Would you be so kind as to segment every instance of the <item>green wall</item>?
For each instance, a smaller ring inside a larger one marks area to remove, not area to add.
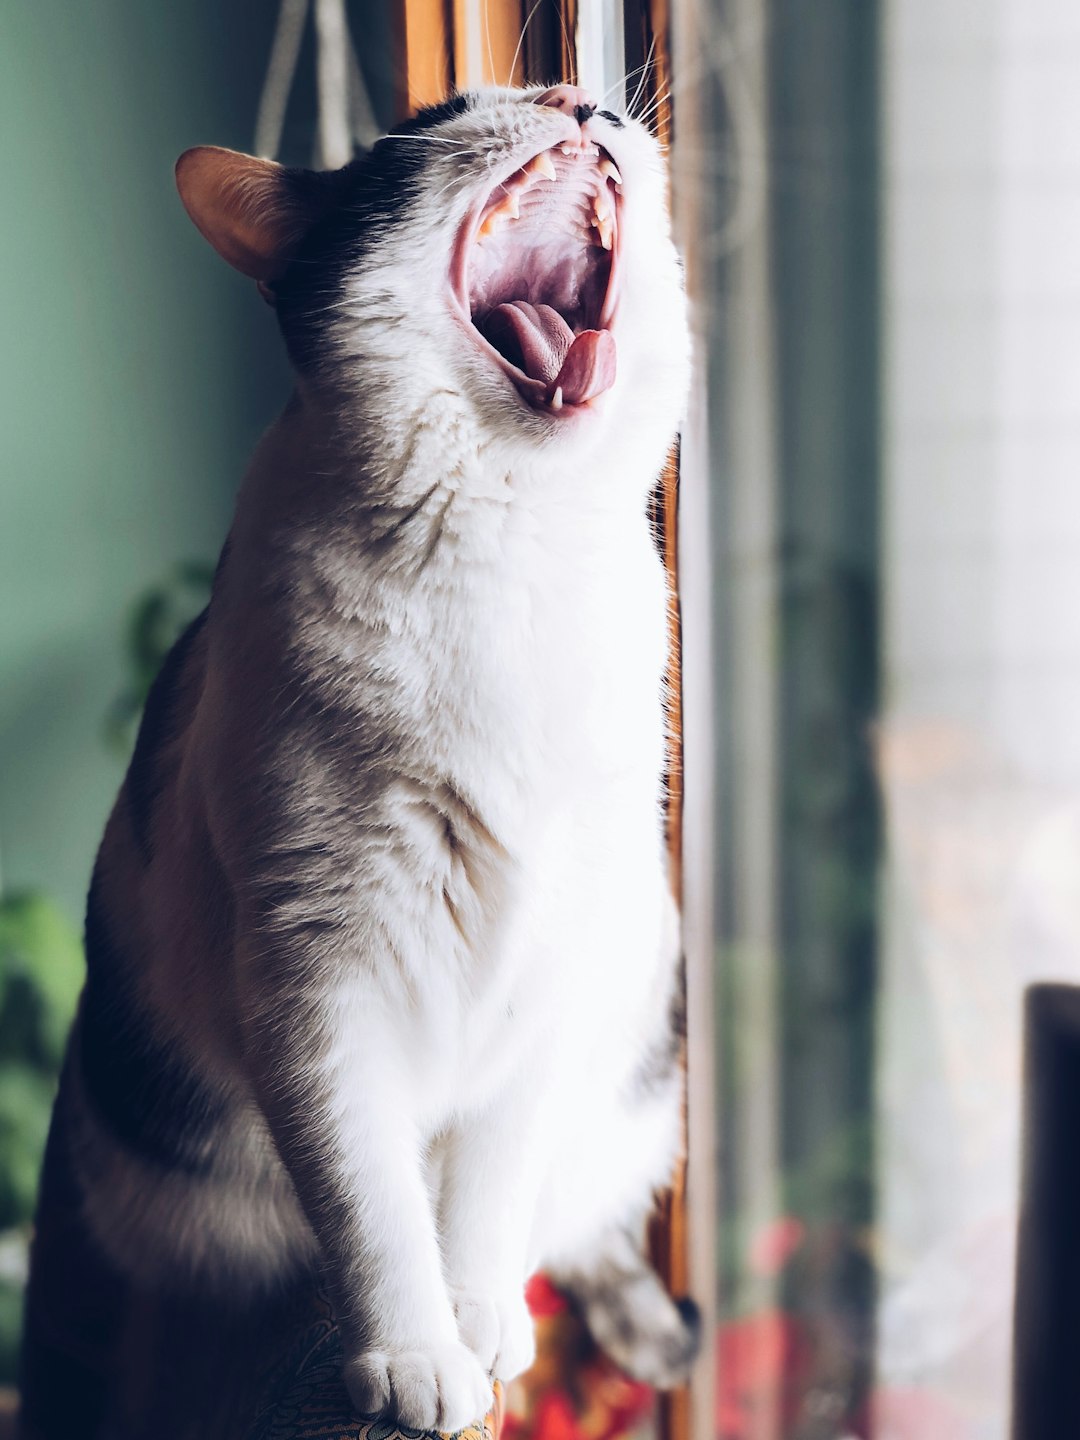
[[[288,374],[271,313],[246,281],[219,261],[188,222],[173,188],[172,165],[183,148],[204,141],[248,149],[276,5],[188,0],[171,6],[151,0],[97,0],[90,6],[47,0],[0,0],[0,786],[0,852],[5,887],[45,887],[77,920],[99,833],[123,769],[102,738],[104,716],[124,682],[124,627],[134,598],[180,559],[213,559],[227,529],[231,501],[253,443],[288,395]]]

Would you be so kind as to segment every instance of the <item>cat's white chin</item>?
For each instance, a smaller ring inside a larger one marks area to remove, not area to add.
[[[616,343],[612,328],[618,307],[621,251],[620,222],[622,177],[610,154],[582,134],[575,141],[565,140],[537,153],[481,194],[458,232],[451,258],[450,287],[453,308],[480,352],[507,377],[523,400],[536,410],[563,421],[588,410],[615,383]]]

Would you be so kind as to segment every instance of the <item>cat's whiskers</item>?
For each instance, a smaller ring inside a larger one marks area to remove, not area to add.
[[[577,85],[576,48],[571,41],[563,12],[563,7],[559,6],[559,15],[561,31],[565,49],[564,54],[569,59],[570,81],[571,85]]]
[[[639,115],[632,117],[644,124],[648,122],[659,108],[673,97],[684,94],[702,81],[707,69],[706,64],[700,60],[682,67],[678,76],[669,77],[668,82]]]
[[[651,68],[656,44],[656,34],[652,38],[644,64],[640,67],[641,73],[632,99],[627,107],[628,114],[633,115],[636,106],[640,98]]]
[[[392,139],[402,141],[411,141],[417,143],[424,143],[448,145],[460,145],[460,141],[447,137],[440,137],[422,133],[416,134],[404,134],[396,132],[388,132],[384,139]]]
[[[508,87],[514,85],[514,74],[528,28],[536,14],[542,0],[534,0],[519,34],[518,40],[511,63],[509,75],[506,83]]]
[[[438,200],[457,185],[469,182],[470,176],[466,173],[460,173],[454,176],[435,193],[434,200]]]
[[[602,96],[601,103],[605,100],[621,85],[626,85],[648,68],[652,62],[653,46],[651,46],[645,62],[628,70],[607,89]]]
[[[674,86],[669,82],[657,94],[635,119],[643,125],[649,126],[665,103],[669,100],[674,92]]]
[[[602,109],[610,96],[622,86],[624,90],[624,107],[625,113],[630,114],[630,107],[625,104],[625,87],[636,77],[647,71],[652,62],[655,44],[655,35],[646,59],[642,64],[627,71],[604,91],[599,100],[597,108]],[[636,89],[633,103],[637,102],[639,90]]]
[[[489,83],[495,84],[495,67],[490,24],[490,5],[489,0],[483,0],[482,11],[484,36],[488,67]],[[494,117],[492,117],[491,122],[493,137],[496,133]]]

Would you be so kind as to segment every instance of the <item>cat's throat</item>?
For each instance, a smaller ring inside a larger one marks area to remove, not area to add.
[[[604,150],[584,140],[579,146],[564,144],[542,152],[494,187],[470,216],[457,241],[452,277],[458,301],[478,342],[531,405],[557,413],[585,405],[612,387],[616,374],[616,342],[611,330],[618,297],[619,228],[622,176]]]

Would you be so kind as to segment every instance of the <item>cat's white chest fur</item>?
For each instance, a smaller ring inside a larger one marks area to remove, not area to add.
[[[335,543],[288,520],[317,560],[319,579],[296,604],[323,608],[308,624],[326,654],[324,682],[337,707],[339,746],[351,793],[335,798],[358,819],[356,865],[384,863],[387,837],[393,836],[395,874],[410,888],[409,904],[395,921],[407,931],[408,961],[379,979],[380,990],[396,1003],[396,1048],[407,1055],[425,1127],[434,1132],[456,1113],[478,1110],[545,1051],[579,1085],[586,1062],[612,1073],[625,1071],[635,1055],[630,1030],[671,957],[660,953],[669,903],[660,834],[666,596],[663,572],[646,524],[607,476],[591,488],[567,474],[516,476],[443,451],[439,459],[452,478],[432,489],[421,464],[405,484],[424,499],[407,522],[416,533],[404,557],[389,565],[358,530],[342,522]],[[318,446],[295,413],[262,456],[258,490],[306,491],[288,461]],[[245,543],[254,553],[269,554],[276,541],[256,525]],[[300,662],[321,675],[325,663],[314,647]],[[366,904],[401,903],[376,889]],[[364,750],[369,728],[379,735],[375,754]],[[603,1058],[606,1025],[614,1053]]]

